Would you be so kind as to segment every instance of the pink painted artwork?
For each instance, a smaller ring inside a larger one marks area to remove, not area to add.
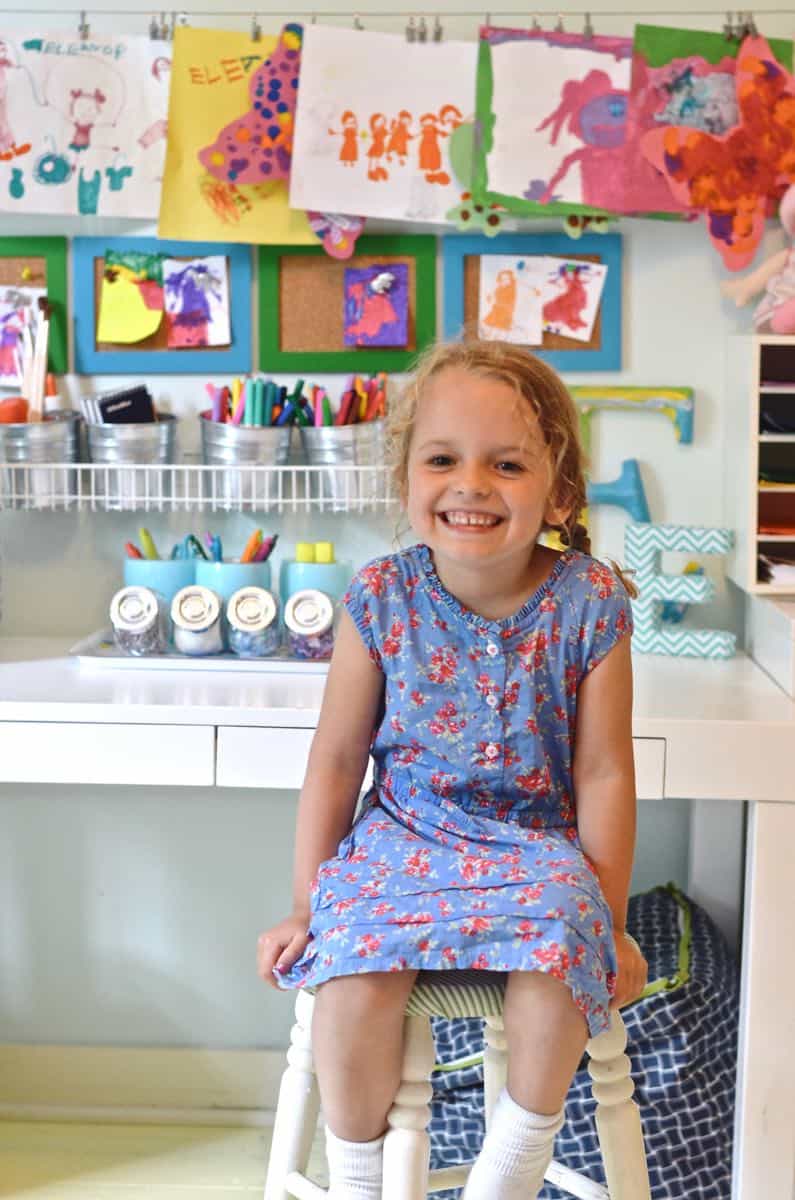
[[[282,28],[275,51],[252,75],[249,87],[250,109],[222,129],[213,143],[198,152],[199,161],[214,178],[238,185],[253,184],[288,178],[290,171],[303,27],[295,23],[288,23]]]
[[[404,263],[391,263],[363,268],[347,268],[344,273],[344,345],[349,346],[405,347],[408,342],[408,266]]]

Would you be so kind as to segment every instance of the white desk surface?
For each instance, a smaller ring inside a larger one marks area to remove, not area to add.
[[[110,723],[207,724],[312,727],[317,723],[325,675],[250,671],[156,670],[83,666],[67,656],[71,639],[0,638],[0,720],[92,721]],[[634,731],[636,737],[664,737],[682,724],[726,727],[732,724],[785,728],[795,733],[795,703],[753,661],[741,654],[725,662],[640,655],[634,657],[635,692]]]

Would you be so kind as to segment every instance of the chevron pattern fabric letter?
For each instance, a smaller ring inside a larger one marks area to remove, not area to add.
[[[664,551],[725,555],[732,546],[733,532],[727,529],[641,523],[629,523],[625,530],[625,567],[634,571],[639,596],[632,601],[634,623],[633,648],[641,653],[721,659],[732,657],[736,649],[736,636],[726,630],[667,628],[661,622],[662,605],[667,600],[691,603],[706,603],[714,596],[715,586],[706,576],[690,575],[664,575],[661,570],[661,556]]]

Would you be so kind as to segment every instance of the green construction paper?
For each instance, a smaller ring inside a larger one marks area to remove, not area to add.
[[[717,65],[725,57],[736,58],[741,44],[738,40],[726,38],[720,33],[636,24],[634,34],[633,54],[641,54],[650,68],[659,68],[677,59],[699,56],[712,65]],[[778,62],[791,71],[793,63],[793,41],[786,39],[771,39],[768,43]]]

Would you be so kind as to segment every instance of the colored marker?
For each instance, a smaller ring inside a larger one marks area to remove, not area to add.
[[[246,543],[240,558],[240,563],[247,563],[252,561],[262,541],[262,530],[256,529],[251,535]]]
[[[125,549],[128,557],[134,559],[142,559],[143,555],[136,545],[129,541],[125,542]]]
[[[139,530],[139,537],[143,551],[143,556],[150,560],[158,560],[160,556],[150,533],[146,528],[141,527]]]

